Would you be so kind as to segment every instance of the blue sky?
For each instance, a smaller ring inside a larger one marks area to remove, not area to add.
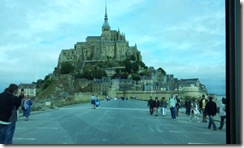
[[[145,64],[157,68],[161,67],[165,70],[167,74],[174,74],[174,77],[180,79],[199,78],[200,82],[205,84],[210,93],[225,94],[225,0],[219,0],[129,0],[106,0],[108,16],[108,21],[112,30],[119,30],[126,35],[126,38],[131,46],[136,44],[142,55],[142,59]],[[47,74],[52,73],[57,64],[59,55],[62,49],[73,49],[75,42],[84,42],[87,36],[97,36],[101,35],[101,28],[104,21],[105,1],[101,0],[41,0],[37,1],[29,0],[3,0],[0,6],[0,16],[1,20],[0,35],[0,92],[11,83],[31,83],[39,79],[44,79]]]

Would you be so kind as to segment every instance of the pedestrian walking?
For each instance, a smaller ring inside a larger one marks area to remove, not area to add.
[[[201,99],[202,101],[201,97],[202,99],[201,95],[198,99],[198,103],[199,107],[198,109],[201,114],[202,114],[202,107],[201,109],[202,105]]]
[[[226,99],[224,96],[222,99],[222,102],[220,106],[220,113],[219,111],[220,115],[220,126],[217,128],[221,130],[223,128],[225,120],[226,120]]]
[[[205,96],[206,95],[202,95],[201,104],[201,110],[203,115],[202,118],[203,118],[202,122],[207,122],[206,117],[207,116],[206,113],[205,108],[208,101]]]
[[[191,104],[191,115],[190,120],[191,122],[193,118],[197,120],[198,123],[200,123],[199,117],[198,116],[200,113],[198,109],[198,104],[196,99],[195,98]]]
[[[205,110],[206,113],[204,114],[208,115],[209,119],[209,123],[208,127],[210,130],[212,125],[213,125],[213,129],[215,130],[217,129],[216,126],[214,119],[217,112],[217,106],[215,102],[213,101],[213,97],[210,96],[209,99],[210,100],[206,103]]]
[[[94,109],[95,109],[95,102],[96,98],[94,94],[92,94],[91,99],[91,108]]]
[[[151,96],[150,97],[148,101],[148,104],[147,105],[149,108],[150,115],[152,115],[154,111],[154,102]]]
[[[165,98],[166,97],[162,97],[162,99],[160,103],[161,111],[161,113],[164,117],[166,114],[167,102]]]
[[[177,102],[176,105],[176,115],[178,118],[179,114],[179,110],[181,107],[181,102],[180,98],[178,98],[177,94],[175,97]]]
[[[177,102],[175,97],[172,93],[171,98],[170,96],[168,103],[169,101],[168,105],[169,104],[171,115],[172,120],[176,120],[176,107],[175,107]]]
[[[25,117],[25,121],[28,121],[31,111],[31,108],[33,104],[33,103],[30,99],[28,94],[27,97],[26,95],[24,100],[23,98],[22,104],[23,116]]]
[[[158,116],[158,114],[159,102],[158,97],[155,97],[154,104],[155,112],[155,116]]]
[[[13,142],[13,138],[16,126],[17,118],[17,111],[20,105],[21,105],[21,101],[24,96],[24,91],[21,92],[18,98],[16,95],[18,90],[18,86],[15,84],[10,84],[8,88],[9,89],[5,89],[5,92],[1,93],[0,96],[0,144],[12,144]]]
[[[191,102],[188,97],[185,101],[185,106],[186,110],[185,113],[189,116],[191,113]]]
[[[100,105],[100,101],[97,95],[95,102],[96,109],[98,109],[99,105]]]

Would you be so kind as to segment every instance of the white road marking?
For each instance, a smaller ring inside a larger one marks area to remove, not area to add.
[[[36,127],[39,129],[55,129],[55,130],[59,128],[55,127]]]
[[[137,111],[141,110],[142,111],[148,111],[148,109],[136,108],[117,108],[105,107],[101,107],[98,109],[102,109],[115,110],[126,110]]]
[[[15,140],[26,140],[33,141],[37,139],[33,138],[12,138]]]
[[[55,127],[35,127],[35,129],[52,129],[57,130],[59,128]],[[16,128],[17,130],[24,129],[30,129],[26,127],[27,128]]]
[[[188,144],[194,144],[192,145],[198,144],[202,144],[200,145],[206,144],[210,144],[208,143],[194,143],[188,142]]]
[[[172,133],[185,133],[183,134],[190,133],[195,133],[208,134],[212,134],[210,135],[215,134],[224,134],[222,133],[208,132],[195,132],[181,131],[169,131]]]

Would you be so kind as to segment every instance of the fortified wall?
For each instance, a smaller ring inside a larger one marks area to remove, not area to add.
[[[183,91],[185,92],[179,91],[111,91],[108,96],[113,98],[115,97],[119,98],[122,97],[126,97],[130,99],[131,97],[136,98],[147,101],[150,97],[151,95],[153,98],[157,97],[161,100],[162,97],[164,97],[167,99],[172,95],[170,94],[174,94],[178,95],[179,98],[184,98],[187,96],[191,97],[198,98],[204,94],[205,95],[207,95],[206,92],[202,91]],[[75,95],[75,99],[78,100],[83,99],[88,101],[93,93],[76,93]],[[101,99],[103,99],[107,96],[102,95],[98,95],[98,97]],[[96,95],[98,94],[93,94]]]
[[[168,98],[172,95],[170,94],[174,94],[178,95],[179,98],[185,98],[186,96],[198,98],[204,94],[205,96],[206,94],[206,92],[204,91],[173,91],[125,91],[127,92],[121,91],[116,91],[116,96],[119,97],[126,97],[131,98],[129,97],[134,97],[138,98],[142,100],[148,100],[152,95],[153,99],[156,97],[157,97],[161,100],[162,97]]]

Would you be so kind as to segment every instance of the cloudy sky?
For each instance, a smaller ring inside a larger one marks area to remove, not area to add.
[[[147,66],[152,66],[156,68],[162,67],[168,74],[174,74],[174,77],[180,79],[199,78],[200,82],[206,85],[207,89],[211,93],[225,94],[225,0],[122,0],[41,0],[36,1],[32,0],[2,0],[0,7],[0,15],[1,21],[0,26],[0,92],[11,83],[31,83],[40,79],[44,79],[47,74],[52,73],[57,65],[59,55],[62,49],[69,49],[73,48],[75,43],[85,41],[87,36],[97,36],[101,35],[101,28],[104,22],[105,4],[107,2],[108,21],[112,30],[119,30],[126,35],[126,38],[131,46],[136,44],[142,55],[143,61]]]

